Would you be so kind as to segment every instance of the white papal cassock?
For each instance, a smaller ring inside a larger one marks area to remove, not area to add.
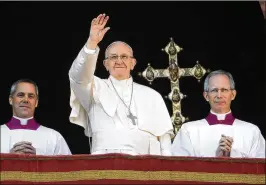
[[[217,155],[216,151],[219,145],[219,141],[222,134],[229,136],[233,138],[233,142],[230,157],[236,157],[259,158],[265,158],[265,140],[257,126],[253,124],[237,119],[233,118],[231,111],[227,114],[216,114],[212,112],[205,119],[184,123],[179,131],[176,136],[172,145],[172,155],[177,156],[185,156],[208,157],[216,157]]]
[[[37,123],[35,121],[33,118],[27,119],[22,119],[14,116],[7,124],[1,125],[0,129],[1,137],[1,153],[10,153],[10,149],[13,148],[13,145],[19,142],[24,141],[31,142],[33,147],[36,149],[36,155],[71,155],[71,152],[65,140],[61,134],[55,130],[48,128]]]
[[[91,154],[116,153],[123,153],[135,155],[143,154],[166,155],[171,155],[171,136],[173,136],[173,128],[169,114],[163,99],[159,93],[148,87],[133,82],[132,77],[128,79],[119,81],[111,76],[107,79],[100,79],[94,75],[99,50],[98,46],[95,51],[89,50],[84,46],[73,63],[69,73],[71,89],[70,105],[72,109],[70,116],[70,121],[85,128],[85,135],[92,138]],[[128,107],[130,103],[131,93],[133,90],[133,96],[130,110],[133,115],[137,117],[135,126],[127,116],[128,110],[116,93],[115,89]]]

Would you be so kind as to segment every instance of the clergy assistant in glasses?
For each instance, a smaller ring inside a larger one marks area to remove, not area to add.
[[[238,157],[261,158],[265,158],[265,140],[259,129],[256,125],[238,119],[234,117],[230,107],[231,107],[231,101],[235,99],[236,95],[235,84],[232,75],[228,72],[222,70],[218,70],[210,73],[206,78],[204,84],[204,90],[203,95],[205,99],[210,105],[210,113],[206,118],[196,121],[194,121],[183,124],[176,136],[172,145],[172,154],[176,156],[185,156],[208,157]]]
[[[85,136],[92,137],[91,150],[91,154],[120,153],[135,155],[153,154],[156,155],[171,155],[171,139],[174,135],[171,119],[164,101],[161,95],[156,91],[146,86],[134,82],[131,73],[137,63],[137,61],[133,54],[133,49],[126,43],[122,41],[116,41],[112,43],[105,49],[105,60],[97,65],[103,65],[110,74],[108,79],[103,79],[94,75],[96,67],[98,55],[100,51],[99,44],[110,27],[106,27],[109,17],[104,14],[100,14],[91,21],[89,37],[85,45],[80,51],[73,63],[69,72],[70,85],[71,89],[70,102],[72,110],[70,116],[70,121],[85,128]]]
[[[36,83],[31,80],[27,79],[22,79],[13,83],[11,87],[9,98],[9,102],[12,108],[13,113],[13,117],[5,124],[1,126],[1,153],[27,154],[46,155],[71,155],[71,152],[65,140],[61,134],[53,129],[44,126],[39,124],[34,118],[35,109],[38,105],[39,99],[39,92]]]

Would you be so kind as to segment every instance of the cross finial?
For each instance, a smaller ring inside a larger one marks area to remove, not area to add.
[[[170,41],[166,47],[161,50],[168,54],[169,58],[169,65],[167,68],[163,69],[153,69],[149,62],[147,68],[141,73],[140,73],[144,78],[148,80],[150,84],[152,83],[155,78],[167,78],[170,80],[171,86],[171,92],[167,95],[169,96],[163,96],[169,99],[172,103],[172,111],[173,109],[172,117],[172,121],[175,131],[176,134],[184,121],[185,122],[188,118],[183,117],[181,113],[181,100],[186,97],[188,96],[181,93],[179,86],[179,81],[181,77],[189,76],[193,76],[194,77],[199,81],[204,76],[207,71],[199,64],[199,61],[196,61],[196,65],[194,67],[190,68],[180,68],[178,64],[178,60],[177,56],[179,52],[183,50],[183,48],[179,47],[174,41],[172,37],[170,37]]]

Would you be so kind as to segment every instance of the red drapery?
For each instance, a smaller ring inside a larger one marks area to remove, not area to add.
[[[53,156],[42,156],[20,155],[1,154],[1,184],[90,184],[161,184],[194,183],[207,184],[212,183],[261,184],[265,184],[265,159],[251,159],[229,158],[205,158],[183,157],[146,156],[135,156],[116,154],[94,155]]]

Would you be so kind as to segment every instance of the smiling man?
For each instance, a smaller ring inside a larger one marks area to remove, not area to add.
[[[235,84],[232,75],[228,72],[221,70],[210,72],[210,74],[205,78],[203,97],[209,102],[211,110],[208,116],[204,119],[183,124],[176,136],[172,145],[172,154],[176,156],[186,156],[209,157],[238,157],[261,158],[265,158],[265,141],[259,129],[256,125],[237,119],[233,115],[231,111],[231,101],[235,99],[236,95]]]
[[[173,135],[173,128],[170,116],[163,99],[159,93],[148,87],[135,83],[130,73],[134,68],[136,64],[136,60],[134,57],[132,48],[126,43],[121,41],[114,42],[109,45],[105,52],[105,59],[103,62],[106,69],[110,74],[109,79],[104,79],[94,76],[99,50],[98,44],[103,38],[109,27],[105,27],[109,17],[104,14],[101,14],[92,20],[89,37],[86,44],[81,50],[73,63],[69,72],[69,76],[71,88],[70,104],[72,108],[70,117],[70,121],[85,128],[85,133],[88,137],[92,137],[91,154],[120,153],[135,155],[153,154],[156,155],[171,155],[170,146],[171,148],[171,138]]]
[[[67,155],[71,154],[71,153],[66,142],[60,133],[52,129],[45,127],[41,125],[35,121],[34,116],[35,108],[38,106],[39,96],[38,88],[35,82],[27,79],[22,79],[15,82],[11,87],[9,99],[9,102],[12,107],[13,112],[13,116],[11,120],[7,123],[1,126],[1,153],[29,154],[46,155]]]

